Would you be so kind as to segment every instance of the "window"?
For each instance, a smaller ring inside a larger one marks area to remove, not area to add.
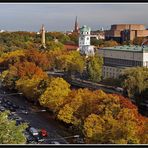
[[[87,37],[87,40],[89,40],[89,37]]]

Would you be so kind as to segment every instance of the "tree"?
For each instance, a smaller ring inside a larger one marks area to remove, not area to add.
[[[134,37],[133,44],[141,46],[142,42],[143,44],[144,38],[145,37],[136,37],[135,39]]]
[[[15,87],[15,82],[21,78],[24,79],[30,79],[34,76],[36,76],[40,78],[44,78],[49,76],[44,72],[43,73],[42,69],[37,66],[33,63],[29,62],[23,62],[19,63],[15,63],[12,67],[11,65],[7,73],[3,79],[3,86],[4,86],[9,89],[14,89]]]
[[[69,35],[71,41],[75,41],[74,42],[77,46],[78,42],[79,34],[75,32],[73,32],[73,33]]]
[[[25,144],[26,142],[26,138],[24,134],[23,133],[27,127],[27,125],[25,124],[23,124],[16,126],[16,121],[14,120],[9,120],[8,117],[9,112],[0,112],[0,143],[3,144]]]
[[[31,50],[26,50],[25,52],[25,56],[28,62],[32,62],[36,64],[36,66],[38,66],[44,70],[46,70],[50,69],[51,65],[50,64],[46,53],[42,51],[39,51],[35,49],[29,49]]]
[[[46,43],[47,49],[45,50],[50,50],[57,51],[64,50],[64,45],[62,43],[53,41],[50,41]]]
[[[16,50],[11,52],[5,53],[3,53],[1,57],[0,64],[0,65],[8,68],[9,64],[15,65],[13,64],[17,62],[18,62],[24,59],[25,58],[25,54],[23,50]]]
[[[63,70],[66,72],[67,72],[68,75],[75,74],[82,74],[82,73],[84,69],[85,63],[84,59],[80,54],[78,51],[73,51],[69,52],[65,52],[57,57],[56,60],[56,64],[58,69]]]
[[[103,59],[99,56],[95,56],[93,57],[89,57],[89,59],[87,61],[87,71],[89,79],[95,82],[99,82],[101,79],[102,75],[102,71]]]
[[[108,40],[110,41],[105,41],[103,45],[105,47],[109,47],[118,46],[119,45],[116,41],[112,40]]]
[[[107,94],[100,90],[95,91],[91,91],[87,89],[77,89],[79,90],[74,90],[70,92],[68,96],[65,99],[63,106],[59,111],[57,116],[59,120],[61,120],[68,124],[71,124],[79,129],[79,132],[83,132],[83,133],[85,137],[86,143],[90,143],[111,144],[131,144],[142,143],[142,141],[141,134],[145,138],[145,142],[148,141],[145,131],[146,127],[145,126],[147,122],[147,120],[138,113],[138,110],[136,106],[131,103],[128,99],[122,96],[114,94]]]
[[[95,38],[91,38],[91,45],[98,46],[99,46],[103,45],[104,41],[105,40],[100,40],[99,38],[99,40]]]
[[[41,85],[39,88],[39,86],[43,80],[48,79],[45,77],[46,78],[41,78],[37,76],[34,76],[30,79],[22,79],[22,78],[17,81],[16,82],[16,88],[19,92],[23,93],[23,94],[27,99],[31,101],[38,102],[38,99],[39,97],[43,92]]]
[[[143,67],[133,67],[135,68],[125,69],[123,72],[120,76],[119,78],[121,82],[122,87],[126,90],[127,90],[128,94],[128,96],[133,98],[138,96],[148,88],[148,69]],[[135,100],[138,101],[137,103],[141,100]]]
[[[70,91],[70,86],[64,79],[60,78],[56,77],[58,78],[52,78],[51,81],[45,91],[41,96],[39,99],[40,104],[45,107],[48,107],[51,111],[56,112],[60,109],[60,107],[64,102],[65,97],[68,96],[68,95]]]

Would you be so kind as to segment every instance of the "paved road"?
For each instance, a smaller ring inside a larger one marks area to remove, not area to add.
[[[37,108],[33,108],[33,105],[24,99],[24,98],[17,95],[15,96],[2,96],[5,98],[8,100],[9,100],[17,105],[21,106],[25,106],[29,112],[29,114],[28,115],[21,113],[18,110],[17,114],[25,120],[29,121],[31,125],[32,126],[39,129],[44,128],[47,130],[48,134],[48,139],[52,139],[61,143],[62,144],[68,144],[68,142],[58,133],[66,133],[66,135],[64,135],[64,137],[68,135],[69,134],[64,127],[60,127],[56,121],[53,121],[55,120],[51,118],[52,116],[47,112],[39,112],[41,111]],[[63,128],[65,131],[60,132],[61,128]],[[2,94],[4,93],[1,89],[0,92],[0,94]],[[47,143],[50,143],[51,140],[47,140]],[[58,129],[57,127],[58,125]],[[57,139],[59,140],[56,140]]]

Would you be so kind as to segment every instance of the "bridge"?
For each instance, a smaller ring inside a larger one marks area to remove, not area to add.
[[[55,72],[47,71],[47,74],[50,75],[61,77],[63,78],[69,83],[73,86],[79,87],[82,88],[86,88],[94,90],[96,90],[100,89],[107,93],[111,93],[122,94],[122,91],[117,90],[115,87],[111,86],[104,85],[99,83],[96,83],[89,81],[78,78],[72,77],[74,78],[67,78],[64,74],[63,72]]]

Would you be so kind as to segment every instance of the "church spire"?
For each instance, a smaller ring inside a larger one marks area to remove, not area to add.
[[[78,32],[79,30],[77,17],[76,15],[75,24],[74,32]]]

